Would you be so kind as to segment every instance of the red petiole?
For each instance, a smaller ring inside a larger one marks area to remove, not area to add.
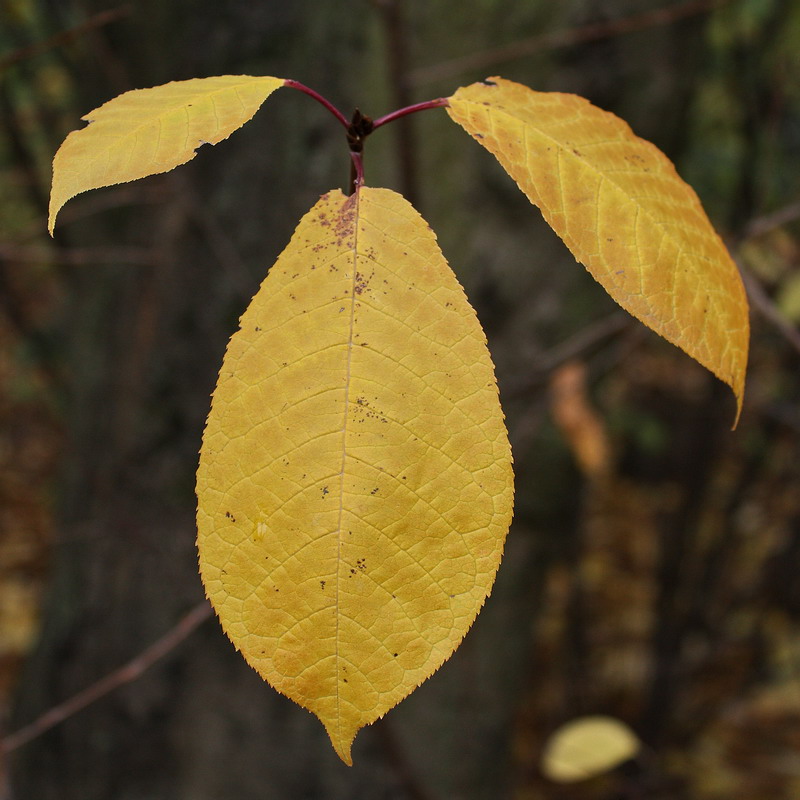
[[[411,105],[385,115],[373,121],[356,110],[350,122],[332,103],[314,90],[297,81],[287,79],[284,85],[298,90],[308,95],[326,108],[346,129],[348,141],[353,167],[351,176],[353,185],[357,188],[363,184],[364,180],[363,155],[363,140],[376,129],[399,118],[424,110],[435,108],[446,107],[448,103],[448,98],[440,98]]]
[[[287,87],[296,89],[306,94],[314,99],[322,105],[336,117],[343,126],[347,129],[350,124],[344,115],[331,103],[325,98],[314,90],[297,81],[287,79],[284,84]]]
[[[437,99],[426,101],[405,107],[378,118],[373,123],[373,129],[375,129],[404,116],[424,110],[428,109],[444,107],[448,105],[448,98],[437,98]]]

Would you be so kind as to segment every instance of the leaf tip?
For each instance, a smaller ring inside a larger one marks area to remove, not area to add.
[[[742,316],[744,324],[741,329],[738,341],[739,346],[729,369],[723,372],[710,365],[704,364],[721,380],[729,387],[733,394],[736,406],[734,420],[731,426],[732,431],[737,428],[742,414],[745,391],[746,373],[749,355],[749,318],[747,312],[747,305]]]
[[[335,748],[337,754],[344,763],[346,765],[349,767],[353,767],[353,762],[351,754],[351,748],[349,745],[346,750],[340,750],[337,748]]]
[[[351,735],[342,735],[341,730],[331,728],[326,725],[326,729],[334,749],[339,758],[349,767],[353,767],[352,750],[352,746],[355,736],[355,732]]]
[[[51,201],[50,206],[48,217],[48,231],[51,237],[55,236],[54,235],[54,231],[56,219],[58,213],[60,209],[60,206],[56,206],[56,204]]]
[[[739,423],[743,407],[744,387],[743,385],[738,387],[734,386],[731,387],[735,395],[736,407],[736,411],[734,421],[731,427],[731,431],[735,430]]]

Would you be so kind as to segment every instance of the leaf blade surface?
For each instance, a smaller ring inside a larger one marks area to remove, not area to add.
[[[511,517],[513,486],[510,452],[491,362],[479,324],[427,225],[403,198],[390,191],[363,187],[350,199],[331,191],[304,218],[243,317],[229,345],[205,431],[198,475],[198,544],[204,585],[226,631],[251,665],[277,689],[318,715],[341,758],[348,764],[354,734],[398,703],[446,660],[464,636],[490,591]]]
[[[90,125],[68,135],[55,155],[48,224],[52,235],[58,212],[69,199],[82,192],[165,172],[192,159],[202,144],[217,144],[250,120],[267,97],[286,82],[283,78],[240,76],[218,76],[209,78],[178,81],[147,89],[132,90],[116,97],[83,117]]]
[[[737,421],[743,397],[749,339],[748,307],[744,288],[736,266],[711,225],[694,191],[680,179],[669,159],[652,144],[636,137],[625,122],[576,95],[535,91],[514,82],[495,77],[457,90],[449,100],[448,114],[496,157],[575,256],[621,307],[687,353],[731,387],[737,400]]]

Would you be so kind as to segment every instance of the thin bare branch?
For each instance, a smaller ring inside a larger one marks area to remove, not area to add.
[[[79,24],[36,43],[17,49],[0,58],[0,74],[20,62],[69,43],[90,31],[104,26],[130,14],[133,8],[129,5],[123,5],[98,13]]]
[[[800,354],[800,331],[784,316],[771,299],[758,279],[748,270],[739,264],[740,271],[745,285],[750,302],[757,311],[776,328],[791,346]]]
[[[554,346],[537,357],[529,360],[528,374],[518,382],[509,384],[504,389],[504,397],[525,397],[535,388],[545,385],[551,373],[569,361],[586,357],[590,353],[632,326],[633,318],[624,311],[615,311],[581,329],[564,341]]]
[[[477,52],[458,58],[412,71],[409,75],[409,84],[420,85],[451,77],[472,70],[483,70],[501,63],[534,54],[541,51],[584,44],[658,26],[671,24],[685,18],[711,11],[731,1],[729,0],[689,0],[683,3],[628,16],[606,22],[595,23],[571,29],[546,33],[512,42],[506,45]]]
[[[116,264],[127,263],[136,265],[156,263],[156,257],[150,249],[141,247],[105,247],[67,248],[56,250],[46,245],[28,245],[0,244],[0,257],[11,262],[45,264],[51,263],[70,266],[81,266],[112,263]]]
[[[51,708],[31,723],[4,738],[0,743],[0,754],[8,754],[38,737],[116,689],[137,679],[156,662],[172,651],[202,623],[212,615],[212,609],[208,602],[204,601],[193,608],[169,631],[127,663],[64,702]]]
[[[800,219],[800,203],[792,203],[771,213],[751,220],[745,227],[744,234],[745,239],[757,237],[796,220]]]

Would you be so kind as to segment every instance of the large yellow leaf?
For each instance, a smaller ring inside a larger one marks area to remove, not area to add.
[[[217,144],[250,120],[267,97],[286,82],[283,78],[243,76],[223,76],[174,82],[152,88],[130,91],[116,97],[82,118],[91,124],[69,134],[55,155],[49,215],[49,229],[52,235],[57,213],[68,200],[81,192],[165,172],[192,159],[202,144]]]
[[[306,215],[244,315],[228,347],[203,440],[198,477],[198,542],[202,577],[225,630],[252,666],[274,687],[318,715],[339,755],[348,765],[354,734],[403,699],[449,657],[475,618],[492,586],[512,512],[511,458],[491,362],[480,325],[425,222],[403,198],[389,190],[362,188],[350,199],[331,191]]]
[[[449,100],[448,114],[496,157],[578,259],[622,307],[701,363],[732,388],[737,400],[737,418],[741,409],[748,349],[749,327],[747,300],[737,268],[707,218],[694,191],[679,178],[671,162],[655,146],[635,136],[625,122],[576,95],[538,92],[498,77],[457,90]]]

